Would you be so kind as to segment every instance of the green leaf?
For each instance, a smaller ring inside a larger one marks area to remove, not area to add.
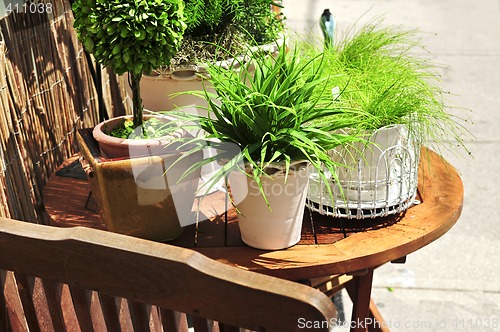
[[[130,53],[127,51],[122,54],[123,62],[128,63],[130,60]]]
[[[93,40],[89,37],[87,37],[84,42],[84,46],[87,51],[92,52],[94,47],[94,43]]]
[[[139,37],[136,38],[141,41],[145,39],[147,35],[146,31],[142,30],[141,29]]]
[[[117,44],[113,47],[112,52],[112,54],[115,55],[119,53],[120,53],[122,46],[121,44]]]
[[[121,29],[120,35],[122,38],[126,38],[129,34],[129,30],[127,29]]]
[[[137,75],[141,74],[142,72],[143,67],[143,63],[141,63],[139,62],[134,65],[133,73]]]

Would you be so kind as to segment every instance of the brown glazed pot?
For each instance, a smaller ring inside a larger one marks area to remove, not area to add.
[[[100,214],[109,231],[152,240],[161,241],[173,240],[181,235],[184,227],[194,222],[195,214],[192,210],[200,174],[199,170],[192,173],[180,181],[181,177],[190,166],[202,159],[203,153],[193,154],[183,159],[172,168],[168,168],[180,157],[182,152],[168,153],[162,147],[160,151],[165,154],[154,154],[150,152],[160,146],[154,145],[146,145],[147,152],[133,158],[127,158],[109,159],[102,155],[101,149],[109,153],[110,150],[99,148],[97,142],[92,136],[90,129],[85,129],[78,132],[77,139],[82,156],[82,163],[87,172],[93,196],[99,208]],[[123,142],[117,145],[122,148]],[[128,147],[122,150],[129,151]]]

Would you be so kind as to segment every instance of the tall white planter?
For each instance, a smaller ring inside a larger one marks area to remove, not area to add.
[[[358,219],[385,216],[403,211],[413,204],[416,194],[418,179],[418,169],[420,150],[420,146],[406,126],[402,125],[392,125],[367,133],[365,138],[369,143],[357,143],[349,148],[340,148],[330,151],[332,159],[346,166],[337,168],[338,182],[331,179],[325,184],[316,172],[311,175],[311,185],[309,199],[309,206],[314,210],[323,214]],[[333,193],[333,202],[329,197],[326,185],[330,186]]]
[[[168,111],[181,107],[183,111],[196,115],[205,116],[209,115],[206,109],[208,105],[207,100],[188,94],[175,95],[178,93],[189,91],[203,91],[204,87],[210,90],[209,81],[202,81],[197,72],[197,67],[180,69],[170,73],[153,76],[143,75],[141,82],[141,96],[144,108],[155,112]],[[222,181],[207,193],[205,183],[216,173],[219,167],[215,161],[202,167],[200,179],[197,194],[201,195],[212,192],[218,189],[222,189]],[[203,152],[205,159],[215,156],[215,150],[208,149]],[[132,95],[129,85],[126,84],[128,95]],[[194,135],[203,133],[192,133]],[[125,81],[127,76],[125,73]]]
[[[292,163],[295,170],[290,170],[285,182],[285,175],[284,164],[274,164],[268,168],[269,176],[261,177],[262,184],[272,210],[270,210],[259,190],[257,183],[241,172],[235,171],[229,174],[229,178],[232,194],[238,210],[238,220],[242,241],[248,245],[255,248],[269,250],[276,250],[290,247],[300,242],[302,224],[309,179],[309,162],[300,161]]]

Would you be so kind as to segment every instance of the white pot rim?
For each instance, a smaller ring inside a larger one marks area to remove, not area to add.
[[[162,72],[156,72],[156,74],[147,74],[143,75],[143,79],[156,80],[167,80],[171,79],[179,81],[187,81],[202,80],[202,76],[207,74],[207,68],[208,64],[204,63],[197,63],[199,64],[194,64],[176,67],[171,69],[169,68]],[[276,41],[261,45],[253,46],[248,49],[252,52],[261,51],[270,53],[274,53],[278,50],[278,46],[284,43],[285,39],[285,35],[280,33]],[[250,59],[248,56],[242,55],[235,56],[237,57],[217,61],[213,64],[227,69],[232,67],[237,69],[238,68],[237,64],[242,63],[247,64]]]

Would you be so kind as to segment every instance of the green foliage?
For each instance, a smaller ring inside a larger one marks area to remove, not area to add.
[[[274,0],[185,0],[185,14],[187,26],[186,37],[203,38],[223,34],[228,27],[232,26],[241,31],[249,32],[253,39],[259,42],[268,42],[274,40],[276,32],[279,28],[277,23],[281,20],[270,9],[272,5],[276,5]]]
[[[272,5],[280,7],[280,5],[273,0],[254,0],[250,1],[240,1],[235,14],[235,20],[241,31],[245,32],[251,35],[254,42],[258,44],[268,43],[274,41],[282,30],[283,18],[282,14],[277,14],[269,10]]]
[[[183,20],[183,3],[179,0],[130,0],[126,1],[118,0],[76,0],[73,5],[75,19],[74,26],[78,33],[79,38],[89,52],[93,53],[97,62],[110,67],[119,75],[128,72],[136,74],[147,72],[162,65],[169,64],[170,60],[175,54],[180,44],[185,27]]]
[[[451,139],[458,141],[463,147],[461,135],[467,132],[461,120],[446,112],[446,107],[443,100],[443,92],[439,85],[439,78],[436,65],[421,56],[423,49],[417,36],[417,31],[406,31],[394,26],[382,27],[381,20],[367,24],[354,34],[349,34],[332,49],[326,49],[323,74],[328,78],[328,90],[338,87],[342,93],[336,101],[340,107],[360,110],[356,119],[358,129],[370,130],[393,124],[406,124],[420,142],[429,141],[445,142]]]
[[[187,27],[186,35],[191,36],[198,36],[210,34],[219,33],[229,24],[234,16],[235,5],[239,0],[189,0],[185,0],[185,12]]]
[[[187,26],[181,48],[174,60],[174,65],[188,65],[198,62],[202,63],[220,60],[221,52],[217,52],[218,47],[235,54],[245,50],[246,44],[255,45],[267,43],[276,40],[278,35],[283,29],[281,22],[283,18],[271,11],[271,5],[275,4],[273,0],[185,0],[185,17]]]
[[[160,138],[165,136],[171,132],[167,129],[170,128],[169,123],[166,123],[156,118],[151,118],[144,122],[142,128],[137,128],[135,127],[132,119],[125,118],[122,123],[113,129],[110,134],[111,136],[116,137],[128,139],[149,139]]]
[[[336,106],[328,93],[317,93],[319,87],[325,86],[326,80],[321,73],[321,59],[307,59],[302,57],[297,49],[286,51],[285,45],[279,45],[279,53],[275,56],[266,56],[250,51],[249,55],[252,59],[251,66],[246,66],[236,61],[228,70],[219,66],[208,67],[211,82],[216,93],[194,91],[189,93],[206,98],[208,102],[209,116],[194,117],[180,112],[176,116],[187,123],[195,123],[194,127],[205,131],[208,135],[190,140],[188,144],[199,143],[193,152],[203,148],[208,145],[217,147],[219,153],[216,157],[205,160],[193,166],[194,169],[214,160],[229,160],[215,176],[214,184],[227,173],[236,169],[243,171],[238,164],[243,161],[253,170],[249,176],[261,186],[260,176],[265,175],[267,166],[273,162],[284,162],[288,173],[291,161],[306,160],[324,177],[324,165],[333,175],[336,164],[328,155],[327,151],[339,145],[357,140],[357,137],[338,133],[338,129],[352,125],[352,121],[345,114],[350,112]],[[331,117],[328,124],[318,124],[321,119],[327,116]],[[262,196],[266,197],[261,187]]]
[[[129,72],[129,82],[133,95],[133,119],[134,127],[142,126],[143,120],[142,114],[143,108],[140,93],[140,82],[143,72],[149,73],[154,69],[164,65],[169,65],[172,58],[176,53],[180,45],[186,25],[183,20],[183,1],[177,0],[76,0],[73,5],[73,10],[75,18],[74,26],[78,33],[78,37],[88,52],[93,53],[97,62],[110,67],[119,75]]]

